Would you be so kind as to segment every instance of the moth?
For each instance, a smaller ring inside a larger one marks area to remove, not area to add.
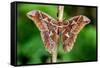
[[[27,17],[32,20],[40,31],[42,39],[46,49],[47,49],[49,53],[53,52],[55,48],[56,47],[58,42],[59,36],[61,34],[62,43],[64,51],[68,51],[68,52],[72,49],[78,34],[79,34],[79,33],[84,26],[90,23],[90,19],[87,17],[83,15],[81,15],[75,16],[67,20],[63,20],[61,23],[59,20],[56,20],[44,12],[43,12],[39,10],[33,10],[27,13]]]

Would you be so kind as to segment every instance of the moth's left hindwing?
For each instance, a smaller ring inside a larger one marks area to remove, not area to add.
[[[63,27],[62,34],[62,38],[64,51],[70,51],[73,47],[75,41],[77,37],[77,36],[81,30],[86,24],[90,23],[90,21],[86,16],[81,15],[73,17],[72,18],[64,22],[68,24],[67,25],[66,27]],[[64,26],[65,26],[65,25],[64,24]]]
[[[34,10],[27,13],[28,19],[29,17],[32,21],[33,19],[33,21],[36,25],[39,30],[40,30],[42,39],[45,45],[45,49],[46,47],[49,53],[50,53],[55,50],[53,49],[55,48],[58,36],[57,33],[57,28],[58,27],[54,26],[55,25],[53,24],[57,22],[51,17],[45,13],[38,10]]]

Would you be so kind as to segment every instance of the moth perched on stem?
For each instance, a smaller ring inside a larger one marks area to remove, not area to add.
[[[59,38],[59,33],[63,34],[62,35],[62,43],[64,51],[68,51],[69,52],[73,47],[75,41],[77,37],[77,36],[82,28],[87,24],[90,23],[90,19],[83,15],[81,15],[75,16],[67,20],[63,20],[63,16],[64,6],[59,6],[58,9],[58,16],[57,20],[53,19],[52,17],[45,13],[39,10],[33,10],[27,13],[28,18],[32,20],[33,22],[34,20],[34,22],[39,30],[40,30],[42,39],[44,43],[45,47],[48,51],[51,55],[52,53],[53,59],[52,59],[53,61],[51,62],[56,62],[57,52],[57,46]]]

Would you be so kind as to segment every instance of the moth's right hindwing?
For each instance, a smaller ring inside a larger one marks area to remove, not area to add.
[[[32,20],[32,22],[33,20],[39,30],[41,31],[41,36],[43,41],[45,45],[45,49],[46,47],[48,51],[50,54],[54,49],[55,48],[58,36],[57,35],[57,27],[53,25],[55,24],[52,24],[56,22],[56,21],[48,15],[46,13],[36,10],[34,10],[27,13],[28,18]]]

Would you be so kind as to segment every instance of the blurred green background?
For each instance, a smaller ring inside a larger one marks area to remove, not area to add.
[[[28,18],[26,15],[26,13],[32,10],[40,10],[48,14],[54,18],[56,19],[57,13],[57,5],[50,5],[34,4],[30,4],[18,3],[17,6],[17,65],[30,64],[36,64],[47,63],[50,58],[49,54],[48,53],[45,49],[41,38],[40,33],[38,29],[33,22],[29,19]],[[81,61],[92,61],[97,59],[96,54],[96,7],[87,7],[71,6],[65,6],[64,11],[64,19],[67,19],[76,15],[85,15],[91,19],[91,23],[86,26],[79,34],[73,48],[69,53],[65,53],[63,50],[61,42],[60,45],[58,47],[58,53],[57,60],[58,58],[57,62],[64,62]]]

